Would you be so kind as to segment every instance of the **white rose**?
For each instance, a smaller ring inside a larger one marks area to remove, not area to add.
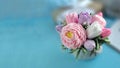
[[[100,35],[102,31],[102,26],[96,21],[94,22],[90,25],[88,27],[86,31],[87,31],[87,37],[91,39],[92,38],[94,38]]]

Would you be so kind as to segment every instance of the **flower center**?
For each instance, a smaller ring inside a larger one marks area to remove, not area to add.
[[[69,31],[66,33],[66,35],[68,38],[72,38],[73,37],[73,33]]]

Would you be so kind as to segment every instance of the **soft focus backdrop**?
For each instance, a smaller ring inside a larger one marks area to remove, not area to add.
[[[119,68],[120,66],[120,55],[116,51],[109,47],[109,45],[104,44],[103,46],[104,48],[102,53],[98,56],[93,59],[89,60],[82,60],[76,61],[74,57],[71,55],[67,53],[62,51],[60,47],[61,44],[60,39],[58,34],[55,30],[55,25],[53,20],[52,19],[51,12],[52,14],[53,10],[61,6],[62,5],[70,5],[76,2],[72,0],[0,0],[0,68]],[[108,23],[107,27],[111,27],[111,26],[115,20],[115,19],[108,16],[105,16],[106,19]]]

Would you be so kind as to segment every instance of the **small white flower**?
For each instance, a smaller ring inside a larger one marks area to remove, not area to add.
[[[87,31],[87,37],[91,39],[92,38],[94,38],[100,35],[102,31],[102,26],[96,21],[94,22],[90,25],[88,27],[86,31]]]

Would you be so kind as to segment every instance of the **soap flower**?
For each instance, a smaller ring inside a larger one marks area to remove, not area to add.
[[[66,22],[67,24],[72,23],[78,23],[78,14],[75,12],[70,13],[66,14]]]
[[[57,25],[56,28],[57,32],[59,32],[60,33],[63,27],[62,25]]]
[[[103,15],[102,12],[99,12],[99,13],[93,16],[92,17],[91,23],[95,23],[93,22],[98,21],[99,24],[104,28],[106,26],[106,22],[104,18],[103,19]]]
[[[101,37],[102,36],[104,38],[109,36],[111,34],[111,30],[108,28],[104,28],[102,31]]]
[[[83,25],[84,24],[90,24],[92,18],[90,14],[87,12],[82,12],[79,14],[79,18],[78,23]]]
[[[62,30],[60,34],[61,36],[61,40],[64,46],[70,49],[73,49],[80,48],[86,40],[86,34],[85,30],[82,26],[82,25],[74,23],[70,23],[68,24],[62,28]]]
[[[96,46],[95,45],[95,41],[93,40],[87,40],[86,42],[85,40],[84,46],[88,51],[92,51]]]
[[[96,37],[99,36],[102,32],[102,27],[96,20],[95,22],[88,26],[87,30],[86,28],[87,36],[87,37],[91,39]]]

